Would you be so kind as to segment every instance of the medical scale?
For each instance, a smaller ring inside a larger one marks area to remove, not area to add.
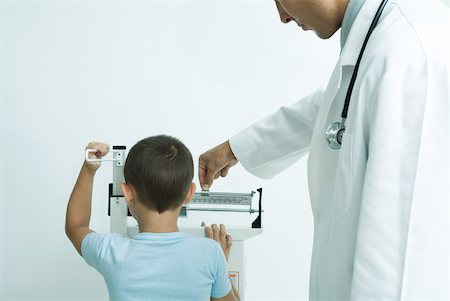
[[[246,272],[245,240],[261,234],[263,230],[261,222],[262,212],[262,188],[246,193],[216,192],[203,191],[195,193],[194,197],[188,205],[182,207],[178,224],[180,231],[198,237],[204,237],[204,225],[218,222],[223,215],[227,215],[232,218],[233,222],[241,221],[241,225],[230,224],[230,222],[223,222],[226,226],[228,233],[232,236],[233,242],[228,261],[229,276],[235,287],[239,292],[241,300],[245,300]],[[98,162],[113,161],[113,183],[109,183],[108,214],[110,218],[110,231],[131,238],[139,233],[136,221],[131,216],[119,185],[124,182],[124,168],[126,156],[126,146],[113,146],[111,152],[113,157],[105,157],[101,159],[89,159],[89,153],[96,153],[96,149],[86,149],[85,157],[87,162]],[[256,209],[253,207],[254,197],[258,192],[258,205]],[[247,213],[246,217],[242,218],[234,216]],[[257,214],[256,220],[252,218],[251,214]],[[242,224],[242,220],[249,223],[247,225]]]

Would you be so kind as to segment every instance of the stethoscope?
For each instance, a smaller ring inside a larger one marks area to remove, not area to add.
[[[365,49],[369,39],[378,22],[380,18],[384,8],[389,0],[383,0],[377,11],[366,36],[362,47],[353,73],[351,79],[347,92],[343,109],[341,116],[342,120],[341,122],[336,122],[329,125],[325,133],[326,138],[329,146],[333,149],[340,149],[344,132],[345,132],[345,123],[347,116],[350,100],[357,75],[360,63]]]

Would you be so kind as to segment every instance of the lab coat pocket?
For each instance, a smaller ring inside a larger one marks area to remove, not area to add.
[[[352,145],[353,143],[351,135],[344,133],[342,143],[340,150],[338,162],[337,161],[336,175],[334,189],[334,201],[337,210],[341,215],[345,215],[351,207],[352,181],[353,183],[352,174],[352,158]]]

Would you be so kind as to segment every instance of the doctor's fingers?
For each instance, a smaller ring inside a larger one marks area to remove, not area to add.
[[[206,178],[207,170],[207,166],[201,162],[201,158],[199,158],[198,169],[198,176],[201,188],[203,189],[205,184],[206,184]]]
[[[200,185],[203,190],[209,190],[209,189],[212,185],[215,179],[219,178],[221,169],[223,168],[219,167],[215,167],[218,166],[214,163],[213,163],[206,165],[199,163],[199,177]]]
[[[226,177],[228,174],[230,167],[228,164],[227,166],[220,171],[220,176],[222,177]]]
[[[215,179],[217,179],[220,175],[224,176],[228,173],[228,169],[223,171],[224,168],[228,168],[234,165],[238,162],[232,151],[228,141],[225,142],[209,150],[202,154],[199,158],[199,178],[201,187],[207,186],[210,187]]]
[[[200,185],[202,190],[209,190],[213,183],[214,179],[217,179],[215,172],[206,166],[199,163],[198,174]]]
[[[221,177],[225,177],[227,176],[230,169],[232,167],[237,164],[238,161],[236,160],[234,160],[232,161],[221,170],[220,175]]]
[[[209,189],[214,181],[220,177],[225,177],[228,175],[229,169],[237,163],[237,161],[229,162],[222,164],[222,162],[218,162],[216,161],[207,166],[202,166],[199,162],[199,178],[201,187],[205,190]],[[207,185],[207,189],[206,186],[204,186]]]
[[[201,190],[208,190],[210,185],[206,184],[206,178],[207,170],[206,166],[203,166],[199,161],[198,170],[198,176],[201,188],[203,189]],[[207,186],[209,187],[206,187]]]

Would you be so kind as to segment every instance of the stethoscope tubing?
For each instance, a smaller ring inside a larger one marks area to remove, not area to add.
[[[345,124],[348,112],[351,97],[358,73],[359,67],[366,47],[368,43],[370,37],[375,28],[388,1],[389,0],[383,0],[378,9],[371,24],[367,33],[361,49],[349,84],[341,117],[342,118],[341,122],[335,122],[329,125],[325,133],[325,137],[327,141],[330,148],[335,149],[340,149],[344,133],[345,133]]]
[[[351,97],[358,73],[359,67],[366,47],[368,43],[369,39],[377,24],[388,1],[389,0],[383,0],[378,9],[369,29],[358,57],[355,67],[347,92],[343,109],[341,116],[344,121],[347,117],[347,115]]]

